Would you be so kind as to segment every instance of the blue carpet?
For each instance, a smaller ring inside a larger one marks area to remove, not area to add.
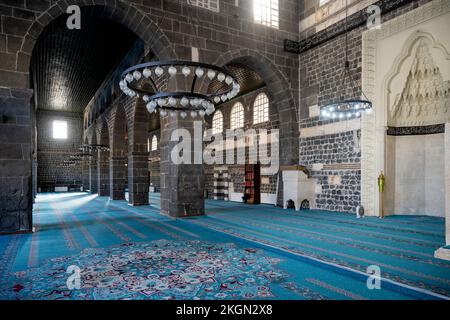
[[[34,215],[36,230],[33,234],[0,236],[0,299],[297,299],[301,300],[350,299],[438,299],[435,295],[427,294],[425,290],[450,297],[450,263],[433,258],[433,252],[444,243],[444,219],[429,217],[390,217],[383,220],[368,218],[357,220],[350,214],[320,211],[294,212],[266,205],[254,206],[218,201],[206,201],[207,216],[187,219],[174,219],[159,214],[159,194],[150,194],[151,206],[131,207],[124,201],[111,201],[106,198],[83,193],[39,194]],[[379,265],[386,281],[382,281],[381,290],[368,290],[366,283],[367,277],[364,273],[369,265]],[[81,269],[81,290],[69,290],[66,283],[69,276],[66,271],[71,264]],[[422,291],[412,290],[406,286],[422,289]]]

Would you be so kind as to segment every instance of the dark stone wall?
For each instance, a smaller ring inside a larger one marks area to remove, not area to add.
[[[336,211],[349,212],[354,211],[360,202],[361,176],[360,163],[361,159],[360,138],[360,130],[338,133],[337,134],[320,136],[300,139],[300,150],[302,150],[300,157],[300,162],[310,168],[310,177],[316,179],[322,190],[316,196],[316,207],[323,209]],[[321,164],[323,167],[319,170],[314,170],[313,164]],[[333,182],[328,179],[338,177],[338,182]]]
[[[32,91],[25,89],[12,89],[0,87],[0,234],[21,231],[31,231],[32,225],[32,215],[31,215],[33,192],[32,181],[32,161],[35,152],[33,142],[32,144],[34,115],[32,111],[31,97]]]
[[[309,107],[317,105],[323,106],[332,101],[343,99],[361,98],[362,48],[362,32],[368,29],[365,25],[352,30],[348,34],[348,45],[349,49],[348,58],[353,81],[344,82],[342,76],[343,67],[346,59],[345,35],[331,38],[327,41],[301,54],[299,59],[300,71],[300,117],[299,124],[300,128],[309,128],[342,121],[325,119],[321,117],[309,117]],[[360,202],[360,192],[361,174],[360,170],[361,154],[354,145],[358,143],[353,137],[362,133],[358,130],[355,132],[346,132],[335,135],[307,138],[300,137],[299,154],[300,164],[308,166],[311,172],[311,177],[318,179],[318,183],[322,185],[322,193],[316,195],[316,206],[321,209],[343,211],[354,211]],[[415,0],[395,10],[381,16],[384,22],[414,9],[430,0]],[[305,18],[314,12],[318,6],[319,0],[307,0],[301,8],[300,17]],[[340,182],[336,185],[330,185],[328,177],[340,177]],[[332,34],[339,25],[336,24],[321,32]],[[326,164],[324,169],[315,171],[312,166],[314,164]],[[300,38],[311,37],[310,30],[300,35]],[[341,164],[351,164],[346,166]]]
[[[37,114],[37,162],[38,166],[37,173],[37,186],[42,192],[49,191],[54,191],[55,186],[67,186],[73,189],[79,189],[82,184],[82,173],[81,166],[67,167],[61,166],[62,161],[70,158],[68,157],[80,151],[78,149],[82,143],[82,131],[83,123],[81,114],[44,111],[39,111]],[[68,129],[68,139],[53,139],[53,120],[67,121]]]
[[[337,134],[327,135],[315,137],[304,138],[300,139],[300,147],[302,151],[300,158],[300,162],[304,165],[312,165],[316,163],[325,164],[333,164],[360,163],[361,155],[361,151],[359,146],[360,130],[355,131],[349,131]]]

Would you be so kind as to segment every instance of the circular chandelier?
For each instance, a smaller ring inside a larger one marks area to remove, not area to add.
[[[89,152],[90,151],[110,151],[109,146],[106,145],[96,144],[85,145],[87,144],[80,146],[79,150],[84,152],[85,153]]]
[[[121,90],[128,96],[142,98],[146,105],[148,112],[153,113],[159,110],[160,116],[164,117],[168,114],[175,116],[178,110],[182,118],[186,118],[189,113],[192,118],[199,116],[210,115],[215,111],[215,105],[219,103],[228,101],[236,97],[240,90],[240,86],[234,75],[224,68],[209,64],[190,61],[181,60],[177,61],[159,61],[140,64],[130,68],[124,71],[119,85]],[[186,87],[191,87],[190,91],[165,91],[159,88],[167,88],[169,80],[177,75],[186,77]],[[220,90],[212,94],[204,93],[195,85],[200,81],[217,81],[223,84]],[[149,89],[145,89],[140,85],[145,79],[149,80],[154,90]]]
[[[322,107],[321,111],[321,115],[326,118],[337,119],[353,118],[360,117],[363,113],[370,114],[372,111],[372,104],[370,101],[366,100],[352,99],[354,100],[345,100],[337,101]]]
[[[343,99],[335,101],[321,107],[321,117],[333,119],[346,119],[359,117],[363,114],[370,114],[372,111],[373,105],[362,90],[361,91],[364,99]],[[345,86],[349,78],[351,84],[353,82],[354,87],[358,86],[351,74],[350,67],[350,63],[348,57],[348,0],[346,0],[345,34],[345,64],[342,78],[342,82]]]

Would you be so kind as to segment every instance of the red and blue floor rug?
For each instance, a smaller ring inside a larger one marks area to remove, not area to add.
[[[350,214],[312,210],[298,213],[266,205],[253,206],[221,201],[206,201],[206,216],[189,219],[174,219],[160,214],[158,195],[151,195],[151,206],[129,207],[126,201],[111,201],[107,198],[83,193],[39,194],[33,215],[36,233],[0,236],[0,299],[260,299],[367,300],[440,299],[450,297],[450,263],[433,258],[433,252],[444,243],[444,219],[429,217],[391,217],[381,220],[374,218],[356,219]],[[374,265],[380,267],[382,279],[380,288],[374,289],[367,286],[367,268]],[[79,271],[80,289],[69,287],[74,273],[67,273],[68,268]]]

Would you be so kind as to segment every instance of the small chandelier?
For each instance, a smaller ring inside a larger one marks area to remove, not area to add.
[[[97,144],[88,144],[90,145],[85,144],[80,146],[79,150],[85,153],[87,153],[91,151],[110,151],[109,146],[105,145]]]
[[[127,95],[131,97],[141,97],[146,104],[147,109],[150,114],[159,110],[160,116],[166,116],[167,114],[176,115],[175,111],[180,111],[180,117],[185,118],[189,113],[193,119],[198,116],[211,115],[215,110],[215,104],[230,100],[237,96],[240,90],[240,86],[235,78],[229,71],[217,66],[209,64],[182,60],[184,61],[160,61],[141,64],[127,69],[122,75],[122,79],[119,84],[122,91]],[[167,88],[168,81],[177,75],[183,75],[189,83],[190,91],[181,91],[169,92],[157,88]],[[222,89],[212,94],[203,93],[195,87],[198,80],[203,81],[218,81],[223,84]],[[148,78],[156,92],[150,89],[148,90],[138,88],[139,82]]]
[[[334,101],[322,107],[321,108],[321,114],[324,118],[339,119],[344,119],[355,118],[359,117],[364,113],[369,114],[372,112],[373,104],[367,97],[363,91],[361,91],[364,99],[345,99]],[[342,83],[345,85],[348,81],[355,83],[354,79],[351,74],[350,67],[350,63],[348,59],[348,0],[346,0],[345,34],[345,46],[346,50],[345,55],[345,64],[342,79]]]

